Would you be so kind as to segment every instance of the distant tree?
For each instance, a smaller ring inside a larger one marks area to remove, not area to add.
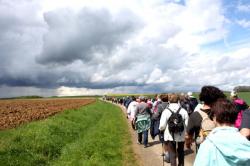
[[[250,92],[250,86],[236,86],[233,90],[237,92]]]

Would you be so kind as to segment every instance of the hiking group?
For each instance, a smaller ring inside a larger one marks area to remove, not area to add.
[[[194,166],[225,166],[230,165],[245,166],[250,165],[250,109],[246,102],[238,97],[237,93],[233,91],[229,100],[221,90],[213,86],[203,86],[199,95],[199,103],[190,91],[186,94],[177,94],[173,93],[156,95],[154,99],[147,98],[143,96],[136,98],[133,96],[118,100],[116,101],[125,106],[127,110],[127,114],[133,128],[138,134],[138,144],[143,144],[145,149],[149,146],[148,141],[148,133],[150,130],[150,134],[153,140],[158,136],[160,141],[162,144],[163,153],[161,154],[166,162],[170,163],[171,166],[184,166],[184,146],[190,150],[193,143],[196,148],[196,155],[194,163]]]

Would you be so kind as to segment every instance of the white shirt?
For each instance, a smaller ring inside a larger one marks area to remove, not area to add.
[[[195,106],[194,112],[199,111],[202,107],[203,109],[204,104],[199,103],[196,107]]]
[[[167,141],[173,141],[173,138],[171,134],[168,129],[168,124],[167,124],[169,117],[170,119],[171,113],[168,109],[165,109],[162,113],[162,115],[160,121],[159,129],[161,130],[165,130],[164,135],[164,140]],[[188,121],[188,114],[186,110],[182,108],[181,109],[179,113],[182,117],[184,121],[185,125],[184,126],[184,131],[181,133],[174,133],[174,141],[179,142],[184,142],[185,140],[185,136],[186,128]],[[168,107],[170,109],[174,112],[178,112],[177,111],[180,107],[180,105],[176,103],[170,103]]]
[[[136,106],[137,108],[138,102],[134,101],[132,101],[129,105],[127,111],[128,116],[131,121],[133,121],[133,120],[135,116]]]

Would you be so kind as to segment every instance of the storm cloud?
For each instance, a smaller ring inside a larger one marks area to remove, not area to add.
[[[85,8],[80,11],[76,13],[70,10],[65,9],[63,10],[49,12],[44,14],[44,19],[48,26],[48,31],[44,37],[44,43],[43,47],[42,54],[37,57],[37,62],[43,64],[70,64],[75,61],[80,59],[83,63],[87,63],[95,60],[95,56],[100,54],[103,55],[103,58],[108,58],[113,50],[125,43],[133,33],[137,30],[142,27],[141,21],[131,12],[127,10],[123,10],[115,16],[112,16],[108,10],[104,9],[96,10]]]
[[[43,95],[48,94],[60,95],[85,93],[89,94],[102,93],[129,93],[152,93],[174,91],[198,91],[204,84],[211,84],[227,90],[231,89],[236,85],[249,84],[250,77],[249,73],[250,69],[247,64],[250,54],[247,40],[231,47],[227,39],[231,32],[229,27],[237,25],[226,14],[222,1],[218,0],[212,2],[208,0],[200,1],[166,1],[158,0],[138,1],[130,0],[123,2],[112,1],[112,3],[105,3],[99,0],[93,0],[93,2],[83,2],[62,0],[60,4],[46,0],[42,1],[15,0],[11,1],[1,0],[0,5],[0,97],[15,95],[11,90],[16,91],[21,90],[16,95],[36,93]],[[222,45],[218,50],[216,44]]]

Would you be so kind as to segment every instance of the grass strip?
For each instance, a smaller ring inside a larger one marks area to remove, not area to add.
[[[126,121],[120,109],[114,105],[100,101],[99,101],[76,110],[67,110],[62,113],[42,121],[34,122],[24,125],[18,128],[0,132],[0,165],[18,165],[22,166],[35,165],[82,165],[87,166],[124,165],[137,165],[131,146],[131,139]]]

